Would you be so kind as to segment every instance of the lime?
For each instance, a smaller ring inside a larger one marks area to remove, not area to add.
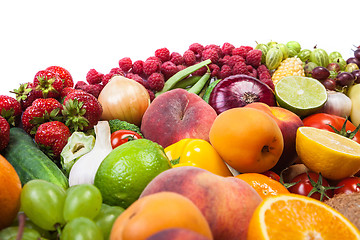
[[[289,110],[302,117],[309,115],[318,111],[324,105],[327,100],[327,95],[326,88],[317,80],[313,78],[298,76],[289,76],[281,79],[275,86],[275,94],[277,102],[280,106]]]
[[[100,190],[105,204],[126,208],[136,201],[143,190],[152,179],[159,174],[164,171],[171,168],[170,162],[165,153],[163,147],[158,144],[147,139],[139,139],[134,141],[130,141],[123,144],[111,151],[103,161],[99,167],[94,180],[94,185]]]

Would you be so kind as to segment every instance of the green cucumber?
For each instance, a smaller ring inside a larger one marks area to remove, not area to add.
[[[64,189],[68,188],[68,180],[67,178],[56,164],[41,151],[33,140],[31,136],[22,129],[20,128],[14,127],[10,129],[10,140],[8,145],[2,154],[10,163],[15,169],[23,185],[29,181],[35,179],[42,179],[56,184],[64,188]]]

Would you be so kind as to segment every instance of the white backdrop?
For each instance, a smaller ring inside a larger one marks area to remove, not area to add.
[[[360,45],[360,33],[358,12],[360,8],[360,0],[342,1],[261,1],[227,1],[198,1],[194,0],[168,1],[163,0],[141,1],[87,1],[65,0],[61,1],[41,0],[1,1],[0,6],[0,94],[7,94],[21,83],[32,81],[36,72],[52,65],[62,66],[69,70],[75,81],[84,80],[89,69],[94,68],[100,72],[107,73],[112,68],[118,66],[118,60],[123,57],[130,57],[133,61],[153,56],[156,49],[166,47],[171,51],[184,52],[191,43],[197,42],[204,45],[211,44],[221,45],[226,41],[238,46],[245,45],[256,46],[256,42],[265,43],[271,40],[284,43],[291,40],[295,40],[301,43],[302,47],[311,49],[315,45],[328,51],[339,51],[346,58],[351,56],[353,45]]]

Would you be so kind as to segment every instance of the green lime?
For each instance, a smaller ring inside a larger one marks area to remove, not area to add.
[[[108,154],[99,167],[94,180],[94,184],[100,191],[102,195],[104,203],[113,206],[119,206],[125,208],[125,209],[138,199],[142,191],[152,179],[162,172],[171,168],[170,162],[165,153],[163,147],[156,143],[147,139],[139,139],[135,141],[130,141],[123,144],[116,148]]]
[[[327,100],[327,95],[326,88],[317,80],[313,78],[308,77],[294,76],[289,76],[281,79],[275,86],[275,94],[277,102],[280,106],[289,110],[302,117],[309,115],[318,111],[324,105]]]

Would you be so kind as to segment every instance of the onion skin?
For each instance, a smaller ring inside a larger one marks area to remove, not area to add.
[[[209,103],[215,110],[219,114],[229,109],[237,107],[242,107],[253,102],[262,102],[270,106],[276,106],[276,101],[274,93],[269,86],[257,79],[253,77],[246,75],[241,74],[228,77],[222,80],[218,83],[210,94]]]
[[[105,87],[104,87],[99,96],[98,99],[101,104],[103,108],[103,112],[100,120],[104,120],[119,119],[140,126],[143,114],[150,105],[150,97],[147,91],[144,86],[137,82],[131,79],[121,76],[114,76]]]

